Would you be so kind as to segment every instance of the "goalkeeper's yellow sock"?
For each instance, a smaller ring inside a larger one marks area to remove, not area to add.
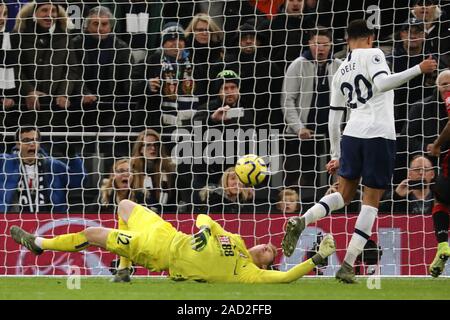
[[[41,238],[39,245],[42,249],[47,250],[61,251],[70,252],[75,252],[80,251],[88,247],[89,243],[86,237],[82,231],[77,233],[73,233],[57,236],[53,238],[49,239]]]
[[[131,260],[130,260],[127,258],[121,256],[118,268],[118,270],[126,269],[127,268],[131,268],[132,264]],[[118,221],[119,230],[128,230],[128,226],[126,222],[119,216],[119,223]]]
[[[438,253],[439,253],[443,252],[448,253],[450,250],[448,242],[442,242],[438,244]]]

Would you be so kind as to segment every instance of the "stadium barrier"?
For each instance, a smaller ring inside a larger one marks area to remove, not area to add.
[[[71,232],[77,232],[86,227],[93,226],[115,227],[116,222],[113,214],[76,214],[68,216],[64,214],[5,214],[0,216],[0,242],[2,246],[0,253],[0,275],[67,275],[71,267],[78,266],[82,275],[109,275],[110,264],[117,256],[98,249],[83,251],[79,253],[46,252],[37,258],[26,249],[17,245],[9,236],[9,228],[13,225],[19,225],[28,231],[35,231],[37,235],[50,236]],[[381,248],[383,252],[380,262],[381,274],[394,276],[405,275],[425,276],[435,253],[436,244],[431,216],[396,214],[380,214],[372,238]],[[337,253],[331,257],[329,264],[323,271],[324,275],[333,275],[344,257],[346,248],[351,237],[357,215],[333,214],[332,217],[327,217],[318,222],[314,227],[308,227],[304,232],[293,256],[286,258],[279,254],[276,262],[281,270],[286,270],[305,258],[307,252],[312,247],[318,232],[333,233],[337,243]],[[265,213],[267,214],[211,214],[212,218],[217,221],[228,231],[241,234],[248,247],[260,243],[271,242],[277,246],[281,243],[286,215]],[[163,218],[172,223],[179,230],[189,234],[195,231],[195,214],[164,214]],[[135,269],[137,275],[157,275],[139,267]],[[450,275],[448,266],[443,275]]]

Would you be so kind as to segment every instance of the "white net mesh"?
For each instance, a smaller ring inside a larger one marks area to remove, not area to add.
[[[14,224],[47,237],[77,231],[88,226],[117,226],[117,204],[122,199],[130,199],[150,207],[185,232],[193,233],[196,213],[208,213],[229,231],[241,234],[248,246],[269,241],[280,246],[286,218],[307,210],[327,192],[333,192],[335,178],[326,173],[325,165],[329,159],[328,118],[331,78],[346,55],[345,30],[350,21],[361,17],[374,25],[377,35],[376,45],[384,51],[393,73],[403,71],[431,55],[439,62],[439,72],[450,66],[449,1],[443,1],[281,1],[40,1],[23,4],[0,5],[1,40],[0,87],[3,103],[0,113],[2,141],[0,162],[0,274],[66,274],[69,267],[78,265],[85,274],[109,274],[109,267],[115,256],[99,249],[82,254],[48,253],[36,258],[23,248],[19,249],[9,236],[9,227]],[[439,171],[440,163],[436,158],[410,163],[414,156],[426,156],[426,146],[438,136],[448,120],[442,101],[445,89],[435,86],[437,73],[431,76],[419,76],[395,91],[396,125],[398,148],[393,184],[384,196],[372,238],[383,252],[380,263],[382,275],[425,275],[435,253],[436,244],[431,215],[433,196],[428,184]],[[292,258],[279,257],[275,262],[284,271],[309,255],[320,233],[332,233],[338,242],[338,251],[318,273],[331,276],[342,261],[357,218],[361,203],[360,192],[351,205],[307,228]],[[226,170],[232,167],[240,155],[258,153],[270,166],[270,175],[263,183],[253,188],[238,187]],[[405,195],[398,188],[406,178],[416,182]],[[365,266],[378,263],[366,260]],[[147,272],[138,268],[139,275]]]

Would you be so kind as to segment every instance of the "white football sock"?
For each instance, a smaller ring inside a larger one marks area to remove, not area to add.
[[[42,242],[44,238],[40,237],[36,237],[34,243],[35,241],[35,243],[38,247],[42,249]]]
[[[321,200],[308,210],[303,216],[305,219],[306,225],[313,223],[319,220],[334,211],[344,207],[344,200],[342,196],[339,192],[336,192],[325,196],[321,198]]]
[[[372,233],[372,228],[374,223],[377,216],[378,209],[374,207],[366,205],[362,205],[361,210],[356,222],[355,229],[347,250],[344,260],[346,262],[353,267],[355,261],[358,256],[362,252],[367,241],[370,237]]]

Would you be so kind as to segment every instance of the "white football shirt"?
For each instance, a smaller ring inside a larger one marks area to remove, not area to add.
[[[350,116],[347,124],[343,133],[345,135],[360,138],[374,138],[379,137],[391,140],[396,140],[394,112],[394,91],[379,92],[374,84],[374,78],[382,74],[390,75],[390,70],[387,64],[384,53],[379,48],[369,48],[367,49],[356,49],[350,52],[333,77],[330,106],[338,109],[346,106],[351,109]]]

